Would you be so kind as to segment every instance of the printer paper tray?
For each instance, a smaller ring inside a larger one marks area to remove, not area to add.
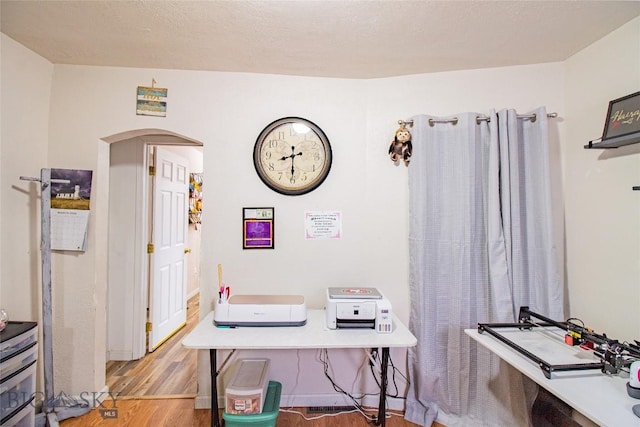
[[[338,319],[336,323],[337,328],[346,329],[354,329],[358,328],[363,329],[375,329],[375,320],[365,321],[367,320],[347,319],[342,320]]]

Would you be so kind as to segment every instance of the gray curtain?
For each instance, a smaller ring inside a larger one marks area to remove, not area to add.
[[[409,351],[410,386],[405,415],[406,420],[428,427],[436,419],[449,427],[464,426],[525,426],[530,424],[529,415],[536,389],[534,384],[465,335],[464,329],[477,327],[478,322],[516,322],[519,306],[525,305],[552,318],[563,319],[563,286],[557,263],[554,245],[549,174],[547,115],[544,107],[532,112],[536,119],[518,118],[514,110],[492,111],[488,120],[477,121],[480,113],[457,114],[457,124],[441,123],[441,118],[422,115],[413,118],[413,154],[409,170],[410,208],[410,290],[411,303],[410,328],[418,340],[418,345]]]

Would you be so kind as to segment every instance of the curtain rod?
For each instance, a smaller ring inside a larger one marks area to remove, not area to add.
[[[429,126],[433,127],[437,123],[451,123],[455,126],[458,122],[458,117],[454,117],[450,119],[428,119]],[[531,114],[521,115],[515,115],[519,119],[529,119],[533,122],[535,122],[537,117],[535,113]],[[407,125],[411,127],[413,126],[414,122],[413,120],[398,120],[398,124],[402,126],[406,126]],[[476,116],[476,123],[479,124],[483,121],[490,122],[490,118],[486,116]],[[554,118],[558,117],[556,112],[546,114],[548,118]]]

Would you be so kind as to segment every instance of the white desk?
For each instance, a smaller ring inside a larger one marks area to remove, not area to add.
[[[306,349],[329,348],[382,348],[381,385],[377,424],[384,426],[385,422],[386,403],[385,399],[387,384],[387,371],[390,347],[411,347],[417,344],[415,336],[394,315],[393,332],[388,334],[377,333],[372,329],[350,329],[330,330],[326,327],[325,310],[307,310],[307,325],[292,327],[254,327],[218,328],[213,323],[213,312],[209,313],[181,343],[186,348],[210,351],[212,395],[211,404],[212,411],[211,424],[215,427],[219,426],[216,379],[218,374],[217,367],[217,350],[250,349]]]
[[[604,374],[598,369],[577,371],[554,371],[549,380],[544,374],[541,368],[532,360],[487,333],[480,334],[476,329],[466,329],[465,333],[551,393],[600,426],[621,427],[640,427],[640,419],[633,414],[632,406],[640,404],[640,400],[629,397],[625,389],[628,379],[618,375],[612,376]],[[598,360],[590,351],[566,345],[558,335],[527,331],[499,331],[524,348],[552,364],[573,363],[586,363]]]

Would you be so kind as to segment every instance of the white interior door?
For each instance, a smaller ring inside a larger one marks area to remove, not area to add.
[[[155,150],[154,157],[155,173],[153,189],[152,236],[153,250],[150,256],[150,267],[149,321],[151,323],[148,340],[150,353],[186,323],[186,281],[187,277],[186,256],[189,250],[186,246],[187,238],[189,174],[187,164],[187,160],[169,149],[158,146]]]

